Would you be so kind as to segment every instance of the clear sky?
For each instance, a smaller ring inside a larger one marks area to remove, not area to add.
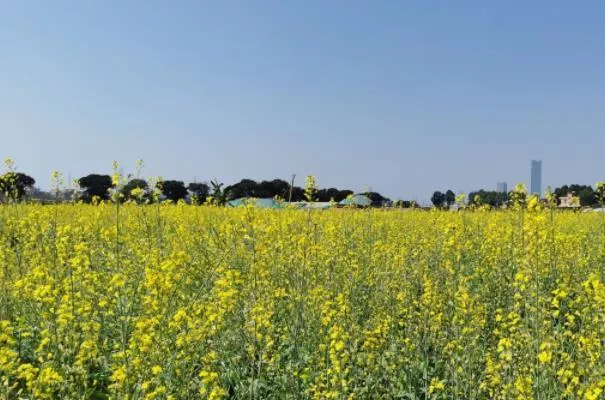
[[[0,1],[0,157],[13,156],[20,170],[34,176],[42,188],[48,187],[50,171],[57,169],[75,178],[91,172],[110,172],[114,158],[130,172],[137,158],[145,159],[144,175],[191,181],[217,178],[229,185],[242,178],[264,179],[297,177],[297,184],[304,185],[304,175],[315,174],[320,185],[362,190],[369,188],[394,198],[427,200],[435,189],[469,192],[478,188],[495,189],[497,181],[529,183],[531,158],[543,160],[543,185],[605,181],[605,1],[366,1],[351,0],[83,1]]]

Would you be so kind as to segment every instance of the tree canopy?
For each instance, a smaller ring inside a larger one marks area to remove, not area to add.
[[[435,191],[432,196],[431,199],[432,204],[436,207],[440,208],[444,206],[446,201],[446,195],[440,191]]]
[[[448,207],[452,206],[455,203],[456,197],[455,193],[449,189],[444,193],[440,191],[435,191],[432,196],[431,199],[432,204],[437,208]]]
[[[149,187],[147,181],[139,178],[135,178],[130,180],[122,187],[121,192],[126,200],[139,200],[148,197]],[[141,190],[135,190],[139,188]]]
[[[192,197],[199,204],[205,202],[210,192],[210,186],[206,183],[191,182],[187,187],[187,189]]]
[[[269,181],[265,180],[258,182],[251,179],[243,179],[237,183],[226,187],[225,190],[230,200],[247,197],[264,198],[272,198],[278,196],[284,199],[289,199],[290,195],[290,183],[280,179],[274,179]],[[354,192],[350,190],[341,190],[336,188],[318,189],[313,197],[318,201],[325,202],[333,200],[337,202],[345,199]],[[292,189],[292,201],[304,201],[306,198],[304,189],[295,185]],[[370,198],[374,201],[378,201],[389,200],[376,193],[368,193]]]
[[[561,187],[555,189],[553,193],[559,199],[566,196],[571,193],[571,194],[579,197],[581,207],[582,206],[594,206],[598,204],[598,195],[591,186],[588,185],[572,184],[570,185],[564,185]]]
[[[445,201],[448,207],[452,206],[455,203],[456,197],[455,193],[451,190],[448,189],[445,194]]]
[[[22,200],[26,193],[26,189],[32,189],[35,183],[35,179],[28,175],[23,173],[10,171],[0,176],[0,190],[6,198],[16,201]]]
[[[93,197],[97,197],[103,200],[107,200],[109,196],[108,190],[113,187],[112,180],[111,176],[107,175],[94,174],[90,174],[86,176],[79,179],[78,182],[79,186],[83,189],[83,200],[88,202],[92,201]]]
[[[158,182],[158,188],[166,198],[176,202],[187,197],[188,192],[185,186],[183,181],[171,180],[166,180]]]
[[[354,192],[350,190],[341,190],[334,188],[330,188],[326,189],[319,189],[316,194],[316,197],[319,202],[327,202],[333,200],[336,202],[339,202],[345,199],[350,195],[354,194]]]
[[[481,190],[469,193],[468,197],[469,203],[479,205],[489,205],[493,207],[499,207],[505,204],[508,200],[508,194],[506,193],[495,191],[488,191],[481,189]]]
[[[410,200],[397,200],[393,202],[393,206],[395,207],[402,208],[417,208],[418,206],[417,202],[413,200],[409,201]]]

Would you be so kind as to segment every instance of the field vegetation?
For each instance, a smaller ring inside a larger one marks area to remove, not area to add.
[[[602,398],[605,387],[605,214],[558,212],[531,198],[506,211],[467,210],[462,212],[334,209],[325,211],[261,210],[251,206],[235,209],[206,205],[68,204],[47,206],[10,203],[0,207],[0,397],[10,399],[221,399],[509,399]]]

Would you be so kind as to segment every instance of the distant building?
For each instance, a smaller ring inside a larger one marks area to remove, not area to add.
[[[538,160],[531,160],[531,171],[530,190],[530,194],[537,194],[540,198],[542,195],[542,161]]]
[[[507,183],[505,182],[498,182],[496,191],[499,193],[508,193],[507,187]]]
[[[559,199],[560,203],[559,206],[561,208],[579,208],[580,206],[580,201],[579,197],[575,196],[571,193],[568,193],[567,196],[561,197]]]

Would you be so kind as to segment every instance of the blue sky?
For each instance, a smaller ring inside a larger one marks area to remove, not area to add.
[[[189,181],[217,179],[229,184],[241,179],[288,179],[293,172],[302,186],[306,174],[315,174],[320,185],[362,190],[370,188],[394,198],[427,199],[435,189],[467,192],[481,188],[494,189],[497,181],[529,183],[530,159],[543,159],[543,184],[589,183],[605,179],[605,3],[600,1],[336,1],[52,1],[11,1],[0,5],[0,157],[13,156],[19,169],[34,176],[42,187],[48,187],[50,171],[57,169],[75,178],[91,172],[109,172],[115,158],[130,172],[137,158],[145,159],[144,175]]]

